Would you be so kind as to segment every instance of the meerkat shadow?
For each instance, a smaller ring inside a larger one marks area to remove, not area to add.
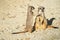
[[[52,25],[52,24],[55,19],[56,18],[51,18],[49,21],[47,18],[47,23],[48,25]],[[57,27],[53,27],[57,29],[59,28]]]
[[[52,23],[55,19],[56,18],[51,18],[49,21],[47,18],[47,21],[48,25],[52,25]]]
[[[33,25],[33,29],[32,32],[36,31],[35,30],[35,27]]]
[[[33,28],[32,32],[36,31],[35,30],[35,22]]]

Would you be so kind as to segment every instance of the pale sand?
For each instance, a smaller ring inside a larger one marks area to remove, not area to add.
[[[0,40],[60,40],[60,0],[0,0]],[[37,9],[33,10],[35,11],[34,14],[35,12],[34,17],[35,18],[37,11],[38,6],[44,6],[45,8],[45,14],[47,19],[55,18],[55,20],[54,20],[52,25],[55,26],[59,27],[59,29],[48,29],[36,32],[35,30],[33,33],[29,33],[15,34],[11,34],[12,32],[16,32],[23,31],[25,27],[26,20],[27,10],[28,5],[31,5],[35,7]]]

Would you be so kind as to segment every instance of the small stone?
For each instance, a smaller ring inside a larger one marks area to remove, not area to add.
[[[21,40],[23,40],[22,38]]]
[[[6,40],[2,38],[1,38],[0,40]]]
[[[2,18],[2,20],[5,20],[5,18]]]
[[[19,40],[18,38],[17,40]]]
[[[1,31],[4,32],[4,30]]]
[[[54,15],[52,12],[51,15]]]
[[[30,40],[30,38],[25,38],[25,40]]]

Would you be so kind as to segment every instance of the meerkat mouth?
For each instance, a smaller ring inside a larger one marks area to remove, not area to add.
[[[39,10],[39,14],[43,13],[41,12],[43,11]]]

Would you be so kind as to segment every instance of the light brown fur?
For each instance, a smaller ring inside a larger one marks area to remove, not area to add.
[[[44,30],[48,28],[50,29],[51,28],[58,28],[50,25],[48,25],[47,20],[44,13],[44,7],[39,7],[38,10],[38,15],[36,17],[35,22],[35,26],[34,24],[36,32],[38,30]]]
[[[33,10],[36,9],[32,6],[28,6],[27,15],[26,26],[25,30],[21,32],[16,32],[11,34],[17,34],[21,33],[30,32],[31,33],[33,29],[31,28],[33,28],[32,24],[33,20]]]
[[[46,29],[47,25],[45,20],[42,19],[44,18],[40,15],[37,15],[37,16],[35,20],[35,30],[37,31],[38,30],[42,30]]]
[[[35,28],[36,32],[38,30],[44,30],[48,28],[48,29],[52,28],[56,28],[56,27],[49,25],[46,24],[46,21],[48,20],[43,20],[43,17],[40,15],[36,17],[35,22]],[[40,21],[39,22],[39,20],[40,20]],[[42,21],[43,21],[43,22],[42,23]]]
[[[38,7],[38,15],[36,16],[35,23],[35,28],[36,32],[37,30],[41,30],[46,29],[47,25],[47,23],[44,13],[44,7]]]

